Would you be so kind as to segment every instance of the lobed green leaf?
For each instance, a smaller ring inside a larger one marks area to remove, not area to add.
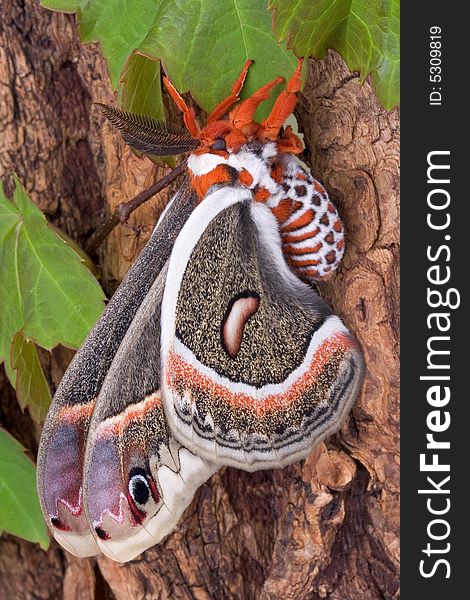
[[[78,348],[102,311],[104,295],[97,281],[83,264],[79,256],[58,236],[49,227],[43,214],[28,197],[20,183],[15,176],[15,189],[13,201],[8,200],[0,185],[0,262],[2,266],[0,273],[0,306],[9,308],[0,312],[0,362],[4,361],[9,378],[14,385],[15,376],[10,359],[10,346],[14,335],[21,330],[26,341],[32,341],[48,350],[59,344],[72,348]]]
[[[284,43],[278,43],[273,33],[271,15],[267,9],[266,0],[200,0],[194,3],[183,0],[169,0],[161,3],[157,11],[155,21],[147,37],[139,49],[142,53],[161,58],[165,70],[180,93],[189,91],[197,103],[207,111],[211,111],[229,93],[232,84],[239,74],[246,60],[251,59],[256,62],[251,68],[244,87],[242,97],[250,96],[254,91],[279,75],[289,78],[295,69],[297,60]],[[260,120],[270,111],[273,100],[264,103],[257,115]]]
[[[248,96],[264,84],[280,75],[288,79],[296,67],[296,58],[287,48],[285,43],[278,43],[272,29],[272,17],[267,8],[267,0],[200,0],[192,2],[187,0],[137,0],[131,4],[120,0],[42,0],[42,7],[69,12],[77,12],[82,42],[99,41],[108,63],[114,87],[117,88],[127,58],[136,50],[152,59],[161,59],[166,73],[180,92],[190,92],[197,103],[209,112],[227,95],[247,59],[253,59],[255,63],[250,71],[242,97]],[[135,97],[131,102],[145,106],[146,113],[161,118],[161,91],[156,88],[151,96],[138,90],[138,85],[148,86],[150,66],[132,58],[132,80],[126,72],[125,90],[121,92],[121,99]],[[257,119],[265,117],[274,103],[272,99],[258,110]]]
[[[399,32],[400,4],[398,0],[269,0],[269,7],[273,12],[274,30],[279,40],[288,41],[288,45],[300,56],[311,56],[322,59],[329,48],[338,51],[345,60],[350,70],[360,72],[362,81],[371,73],[372,81],[380,100],[386,109],[390,110],[399,103]]]
[[[35,467],[33,463],[25,454],[22,445],[4,430],[0,428],[0,529],[29,541],[39,543],[43,549],[47,549],[49,545],[49,539],[47,529],[42,514],[37,496]]]
[[[12,339],[10,357],[11,367],[16,373],[16,377],[15,386],[17,399],[22,410],[28,409],[33,420],[37,423],[44,422],[51,400],[50,390],[40,363],[36,348],[33,342],[26,340],[22,332],[17,332]]]
[[[107,60],[113,87],[117,89],[122,69],[127,58],[142,42],[146,36],[150,27],[154,20],[160,0],[134,0],[130,2],[122,0],[41,0],[42,7],[65,12],[76,12],[79,26],[81,39],[84,43],[93,42],[100,42],[103,53]]]

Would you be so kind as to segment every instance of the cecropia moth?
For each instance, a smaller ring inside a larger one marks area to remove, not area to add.
[[[363,359],[358,343],[311,286],[337,268],[344,251],[343,225],[323,186],[301,167],[294,156],[303,150],[300,140],[284,122],[294,109],[301,81],[301,62],[262,124],[254,123],[255,110],[281,80],[277,78],[240,103],[238,98],[251,62],[247,61],[229,96],[213,110],[204,128],[167,78],[163,78],[169,92],[182,112],[187,131],[164,125],[154,119],[101,106],[131,147],[149,154],[166,155],[190,151],[185,182],[160,219],[149,242],[70,365],[54,397],[42,435],[38,459],[38,488],[44,514],[56,539],[74,555],[87,556],[102,552],[117,561],[127,561],[156,543],[174,528],[198,487],[221,466],[228,465],[249,471],[281,467],[305,457],[319,442],[339,428],[357,396],[363,377]]]

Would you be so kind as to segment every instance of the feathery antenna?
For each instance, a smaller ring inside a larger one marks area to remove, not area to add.
[[[131,113],[100,103],[96,103],[110,122],[119,129],[125,142],[137,151],[162,156],[179,154],[193,150],[200,145],[200,141],[191,136],[183,129],[170,125],[150,116]]]

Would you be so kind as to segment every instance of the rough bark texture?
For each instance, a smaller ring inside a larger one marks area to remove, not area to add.
[[[5,535],[0,539],[0,598],[130,599],[271,599],[390,600],[398,598],[399,522],[398,377],[398,112],[387,113],[380,107],[368,83],[363,86],[333,52],[322,62],[311,61],[308,84],[296,115],[305,134],[306,160],[337,201],[348,231],[348,248],[344,262],[334,280],[321,286],[321,292],[360,340],[366,356],[367,376],[361,397],[341,432],[320,446],[307,460],[284,469],[250,474],[226,468],[200,489],[177,530],[162,543],[128,565],[118,565],[103,557],[96,561],[73,559],[53,544],[47,554],[33,545]],[[103,121],[91,101],[112,102],[113,96],[104,61],[97,46],[80,47],[73,17],[40,10],[37,0],[3,0],[0,23],[0,178],[15,170],[31,196],[54,223],[83,244],[106,213],[153,182],[160,173],[149,161],[137,159]],[[110,294],[143,246],[164,198],[154,199],[134,214],[130,224],[143,226],[140,234],[124,226],[115,230],[95,258],[101,265],[105,290]],[[10,386],[1,378],[0,422],[34,452],[38,440],[29,418],[18,411]],[[59,351],[43,357],[54,389],[71,353]]]

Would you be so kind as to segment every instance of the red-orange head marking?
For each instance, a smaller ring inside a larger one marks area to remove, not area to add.
[[[251,142],[266,144],[273,141],[278,153],[299,154],[303,149],[302,142],[293,132],[291,127],[283,128],[284,122],[293,111],[297,101],[297,95],[301,87],[301,79],[302,59],[299,60],[296,70],[278,97],[269,116],[260,123],[254,122],[254,114],[259,105],[268,98],[273,88],[284,80],[279,76],[255,92],[251,97],[244,100],[232,108],[239,100],[239,96],[252,61],[246,61],[242,71],[232,86],[231,93],[209,115],[206,125],[202,128],[198,125],[193,108],[189,108],[176,89],[165,76],[164,81],[169,93],[183,114],[184,122],[189,133],[199,141],[199,145],[192,153],[188,167],[193,186],[201,199],[212,184],[220,182],[226,183],[234,178],[234,168],[225,164],[230,154],[236,154],[242,147]],[[246,168],[243,177],[246,182]]]

